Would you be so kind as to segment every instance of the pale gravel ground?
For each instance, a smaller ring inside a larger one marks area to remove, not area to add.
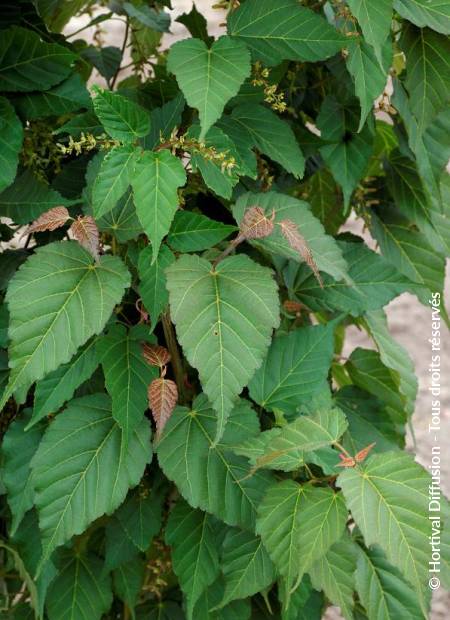
[[[429,464],[432,440],[428,432],[428,425],[430,406],[428,367],[430,359],[430,346],[428,342],[430,335],[430,309],[423,306],[413,295],[405,294],[392,301],[386,309],[391,333],[396,340],[407,349],[414,362],[419,382],[419,390],[413,422],[417,448],[413,448],[412,438],[408,436],[408,448],[417,453],[417,460],[425,466]],[[443,325],[441,375],[442,379],[441,406],[442,470],[442,486],[446,495],[450,498],[450,453],[447,442],[450,435],[450,334]],[[175,40],[189,36],[183,25],[173,21],[176,16],[189,11],[192,5],[192,0],[172,0],[172,17],[171,34],[164,36],[163,43],[166,48]],[[197,9],[207,17],[209,33],[217,36],[225,31],[220,25],[224,20],[223,12],[211,8],[214,2],[207,0],[196,0]],[[448,620],[450,613],[450,594],[441,589],[434,594],[430,620]],[[374,347],[365,333],[359,331],[355,328],[349,328],[344,354],[348,354],[357,346]],[[118,22],[111,22],[104,36],[106,44],[121,45],[123,34],[123,26]],[[327,610],[323,620],[338,620],[342,618],[338,609],[333,607]],[[67,27],[67,32],[73,32],[85,22],[75,18]],[[446,306],[450,308],[450,277],[447,268],[446,295]],[[358,223],[352,222],[345,227],[358,235],[362,232]]]

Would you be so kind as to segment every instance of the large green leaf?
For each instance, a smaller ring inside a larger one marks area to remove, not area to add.
[[[386,316],[383,310],[369,312],[365,316],[365,320],[371,335],[377,346],[382,363],[387,367],[397,372],[399,376],[399,389],[405,400],[405,408],[410,416],[413,412],[418,388],[418,382],[415,372],[414,364],[407,350],[394,340],[389,330],[387,322]]]
[[[228,100],[237,94],[242,83],[250,75],[250,55],[245,45],[224,36],[214,42],[210,49],[200,39],[188,39],[176,43],[170,48],[167,65],[169,71],[175,74],[179,85],[190,107],[196,108],[199,112],[201,127],[200,139],[204,138],[209,128],[219,119]]]
[[[0,192],[12,184],[15,177],[19,159],[19,153],[22,147],[23,133],[23,127],[12,106],[6,98],[0,97]]]
[[[112,399],[112,415],[123,431],[127,440],[131,434],[141,423],[145,412],[148,408],[147,390],[150,382],[158,376],[157,369],[151,366],[143,359],[141,341],[147,339],[140,326],[136,326],[128,331],[123,324],[114,324],[106,335],[98,339],[97,350],[104,371],[106,387]]]
[[[292,480],[285,480],[270,487],[258,508],[257,531],[261,536],[263,543],[279,572],[285,579],[289,593],[296,589],[304,573],[314,565],[343,534],[347,516],[347,511],[341,494],[335,494],[332,489],[298,484]]]
[[[340,191],[332,175],[327,168],[322,168],[310,177],[306,186],[307,198],[311,206],[312,213],[320,220],[327,234],[331,235],[335,235],[346,218],[344,213]]]
[[[360,37],[350,42],[347,60],[347,67],[355,83],[355,91],[360,101],[361,109],[361,114],[358,131],[362,129],[377,97],[381,94],[386,84],[387,78],[387,73],[390,66],[392,55],[392,45],[390,41],[382,48],[383,58],[383,63],[381,67],[372,47]]]
[[[347,279],[347,264],[343,256],[342,251],[334,239],[326,234],[320,221],[312,215],[308,204],[287,195],[275,192],[265,193],[246,193],[239,198],[233,208],[233,214],[239,224],[242,220],[245,212],[249,207],[256,205],[263,209],[269,218],[275,210],[275,224],[277,224],[286,219],[292,220],[297,226],[300,233],[308,245],[319,270],[328,273],[338,280]],[[273,231],[268,238],[255,240],[254,244],[276,255],[280,255],[295,261],[303,261],[298,252],[292,248],[287,240],[283,235],[279,226],[275,225]]]
[[[197,603],[194,610],[194,617],[203,620],[250,620],[251,614],[251,603],[249,598],[245,599],[232,601],[224,607],[219,609],[217,607],[222,599],[225,586],[223,579],[219,578],[208,588],[204,592]],[[173,616],[171,616],[166,620],[172,620]],[[179,619],[175,615],[175,620]]]
[[[181,124],[181,117],[186,103],[182,94],[178,93],[172,100],[160,107],[152,109],[150,116],[150,132],[143,140],[143,146],[147,149],[152,149],[163,140],[168,139],[173,129]]]
[[[168,32],[170,24],[170,16],[164,11],[158,11],[145,5],[136,6],[130,2],[125,2],[123,5],[124,10],[129,16],[136,19],[137,21],[151,29],[160,32]]]
[[[26,512],[33,507],[34,499],[34,488],[30,463],[42,437],[42,429],[37,427],[25,432],[26,426],[29,420],[29,415],[19,417],[12,422],[4,436],[0,452],[2,464],[2,480],[7,492],[8,504],[13,517],[10,529],[10,535],[14,535]]]
[[[49,414],[56,413],[64,403],[72,398],[75,391],[82,383],[91,377],[99,364],[97,348],[97,339],[93,338],[84,346],[79,349],[74,357],[66,364],[60,366],[55,370],[47,375],[41,380],[37,382],[34,395],[34,404],[33,415],[30,425],[35,423]]]
[[[272,480],[269,472],[258,472],[248,479],[248,464],[245,458],[234,455],[230,448],[246,438],[253,437],[259,433],[259,426],[256,414],[245,401],[238,402],[232,412],[220,444],[214,442],[217,421],[217,417],[203,394],[194,401],[193,411],[180,407],[176,408],[166,425],[157,449],[159,463],[166,476],[176,484],[179,491],[191,506],[210,512],[230,525],[237,525],[245,529],[254,530],[257,507]]]
[[[356,589],[361,601],[365,608],[369,618],[376,618],[380,620],[389,620],[394,617],[399,618],[407,618],[413,620],[423,620],[423,614],[421,610],[417,595],[412,586],[406,582],[399,571],[390,564],[379,547],[375,546],[370,549],[359,548],[356,573],[355,574]]]
[[[19,27],[14,26],[2,31],[0,47],[0,90],[27,92],[37,90],[46,90],[58,83],[68,76],[71,71],[71,67],[77,57],[68,47],[42,41],[39,35],[32,31]]]
[[[139,550],[126,533],[121,523],[116,516],[109,518],[105,528],[105,560],[103,569],[105,573],[109,573],[125,563],[134,559],[138,556]]]
[[[430,478],[423,468],[415,462],[411,455],[396,451],[371,456],[363,466],[347,470],[339,476],[338,483],[342,488],[346,501],[356,523],[363,534],[366,545],[378,544],[386,554],[387,560],[399,569],[407,580],[411,583],[419,598],[421,608],[425,616],[428,617],[427,606],[429,546],[428,489]]]
[[[119,257],[103,256],[97,264],[91,254],[74,241],[66,242],[55,242],[39,248],[22,266],[10,282],[6,298],[10,313],[10,346],[9,351],[11,372],[8,387],[2,398],[0,409],[16,389],[23,386],[27,387],[70,360],[79,347],[93,335],[99,333],[105,325],[115,305],[120,302],[125,288],[129,285],[129,274]]]
[[[47,611],[49,620],[71,620],[75,618],[89,618],[89,620],[100,620],[110,607],[112,602],[111,580],[109,576],[102,573],[102,561],[94,555],[71,554],[66,553],[60,570],[56,578],[50,586],[46,603]]]
[[[249,381],[260,364],[269,345],[272,331],[279,323],[279,303],[276,285],[269,270],[259,265],[243,254],[222,260],[214,270],[210,262],[195,255],[184,255],[166,270],[171,312],[179,340],[190,364],[199,371],[200,379],[204,390],[218,414],[217,422],[216,441],[222,436],[227,418],[234,405],[236,398]]]
[[[387,38],[390,31],[392,16],[392,0],[378,0],[374,3],[373,0],[346,0],[351,11],[358,21],[364,35],[364,39],[374,48],[377,57],[380,64],[382,59],[382,48]]]
[[[136,160],[136,149],[130,145],[114,147],[110,150],[104,158],[101,163],[100,169],[93,183],[92,190],[92,207],[95,218],[99,218],[114,208],[119,200],[125,193],[131,182]]]
[[[249,597],[269,587],[275,578],[275,568],[269,556],[262,543],[261,538],[247,531],[233,529],[228,532],[224,540],[221,562],[221,567],[225,581],[225,591],[219,607],[222,608],[233,600]]]
[[[175,251],[184,252],[195,252],[207,249],[215,245],[231,234],[232,232],[237,231],[237,227],[213,220],[201,214],[183,210],[176,213],[167,240],[170,245]]]
[[[115,513],[115,517],[121,524],[125,533],[135,546],[135,547],[144,552],[148,550],[153,538],[161,530],[163,496],[156,488],[150,489],[146,488],[144,484],[130,492],[125,501]]]
[[[115,139],[126,142],[134,142],[138,137],[142,137],[148,134],[150,130],[150,116],[148,112],[132,101],[121,95],[107,90],[101,90],[97,87],[94,87],[95,98],[93,100],[94,109],[97,116],[110,136]]]
[[[141,557],[137,556],[131,560],[122,564],[114,571],[113,576],[114,591],[121,600],[125,602],[132,615],[144,582],[146,566],[145,562]]]
[[[168,150],[162,150],[158,152],[151,152],[147,151],[137,160],[134,174],[131,180],[137,214],[144,230],[152,243],[153,255],[153,262],[156,260],[163,237],[168,233],[179,202],[177,191],[186,181],[186,175],[181,161]]]
[[[168,304],[169,298],[168,292],[166,286],[166,279],[165,270],[175,261],[175,257],[168,247],[163,244],[156,260],[152,263],[152,255],[153,251],[151,246],[146,247],[139,253],[138,270],[140,278],[139,291],[144,305],[150,316],[151,328],[153,331],[158,321],[160,314]]]
[[[281,578],[278,583],[278,597],[282,605],[281,616],[281,620],[321,620],[323,615],[324,603],[324,599],[323,595],[312,587],[310,577],[306,574],[302,579],[298,588],[291,595],[287,589],[285,581]]]
[[[55,86],[46,92],[25,94],[16,100],[15,104],[22,117],[28,120],[51,116],[58,116],[84,108],[91,108],[91,100],[84,81],[78,73],[74,73],[61,83]]]
[[[166,541],[172,548],[172,557],[173,569],[179,580],[182,590],[187,598],[187,604],[188,616],[191,618],[194,606],[206,588],[212,584],[219,575],[219,555],[216,534],[217,522],[211,515],[198,509],[194,509],[181,499],[170,514],[166,529],[165,537]]]
[[[242,132],[241,141],[247,136],[247,141],[251,143],[260,151],[282,166],[296,177],[303,177],[305,161],[302,152],[289,125],[278,117],[274,111],[260,105],[250,104],[243,104],[236,107],[228,119],[228,123],[232,121],[237,125],[236,131]],[[233,132],[229,136],[233,138]]]
[[[422,292],[419,288],[417,292],[420,300],[427,304],[431,291],[443,291],[445,270],[445,259],[428,241],[425,235],[413,228],[410,222],[400,214],[391,209],[381,209],[371,216],[370,228],[372,234],[379,244],[382,254],[405,276],[422,287]]]
[[[298,329],[287,334],[276,337],[273,341],[263,364],[256,372],[249,385],[250,397],[266,410],[280,410],[286,413],[296,412],[302,403],[323,387],[328,375],[334,351],[334,332],[335,324],[331,322],[325,326],[311,326]]]
[[[372,251],[363,243],[351,243],[342,241],[338,244],[348,265],[349,282],[337,282],[327,275],[323,275],[323,287],[321,287],[314,276],[301,272],[290,282],[290,286],[300,301],[313,310],[341,310],[357,316],[367,311],[381,308],[397,295],[413,288],[413,284],[383,257]]]
[[[141,224],[137,216],[132,193],[130,188],[119,201],[113,209],[96,221],[99,231],[108,233],[114,236],[119,243],[125,243],[131,239],[135,239],[143,232]]]
[[[445,34],[450,34],[450,6],[446,0],[394,0],[394,7],[402,17],[406,18],[417,26],[422,27],[429,27],[438,32]]]
[[[270,0],[248,0],[239,9],[230,13],[228,19],[228,31],[230,35],[246,43],[252,51],[253,55],[267,65],[277,65],[284,59],[312,62],[325,59],[337,53],[345,44],[345,38],[321,17],[310,10],[300,6],[296,0],[280,0],[275,4]]]
[[[36,496],[43,547],[42,561],[46,560],[54,549],[68,541],[73,535],[82,533],[92,521],[106,513],[110,514],[123,502],[129,488],[138,484],[146,465],[151,460],[150,427],[148,421],[143,420],[125,445],[123,433],[111,415],[111,403],[107,394],[95,394],[71,401],[66,409],[48,428],[32,462]]]
[[[310,452],[331,445],[339,439],[347,429],[347,422],[344,414],[338,408],[318,409],[313,415],[304,415],[299,417],[293,422],[282,427],[263,432],[256,438],[249,439],[235,448],[235,452],[249,457],[255,469],[260,467],[288,471],[296,470],[311,458]]]
[[[342,614],[348,620],[354,620],[353,609],[354,604],[353,593],[355,588],[354,579],[354,574],[356,567],[357,547],[350,537],[344,535],[341,539],[332,546],[325,555],[315,562],[309,570],[309,574],[313,585],[315,589],[324,591],[328,599],[334,604],[339,606]]]
[[[47,185],[41,182],[28,170],[16,178],[13,184],[0,194],[0,211],[1,215],[12,219],[15,224],[26,224],[36,219],[40,215],[46,211],[57,206],[70,206],[74,202],[65,198],[58,192]]]
[[[418,130],[421,134],[436,116],[441,109],[448,105],[450,97],[450,43],[447,37],[443,36],[429,29],[419,29],[409,24],[402,32],[401,46],[406,56],[406,80],[405,85],[409,93],[411,109],[418,122]]]

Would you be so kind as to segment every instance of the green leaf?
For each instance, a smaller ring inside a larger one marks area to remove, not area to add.
[[[347,0],[347,3],[353,15],[356,17],[364,35],[364,39],[374,48],[376,56],[380,64],[382,64],[382,48],[390,32],[392,16],[392,4],[393,0],[378,0],[374,2],[371,0]]]
[[[91,104],[91,100],[84,81],[78,73],[74,73],[61,83],[47,91],[42,93],[32,93],[23,95],[14,102],[22,117],[28,120],[36,119],[49,116],[59,116],[84,108],[90,108]]]
[[[9,534],[13,536],[21,522],[26,512],[32,508],[34,503],[34,489],[30,464],[31,460],[39,445],[42,435],[42,428],[36,427],[29,431],[24,431],[29,419],[29,414],[15,419],[11,424],[4,436],[1,447],[2,473],[2,480],[7,492],[8,505],[13,516]]]
[[[139,557],[135,557],[134,559],[122,564],[114,571],[113,576],[114,591],[121,600],[126,604],[134,618],[133,612],[139,597],[143,585],[145,574],[145,562]]]
[[[412,227],[411,223],[393,209],[381,209],[372,214],[370,225],[371,234],[379,243],[382,254],[403,274],[413,282],[421,285],[422,290],[417,289],[417,293],[420,300],[427,305],[430,291],[443,291],[445,271],[445,259],[428,241],[424,235]]]
[[[148,422],[144,419],[125,445],[123,433],[111,415],[111,403],[107,394],[96,394],[72,400],[66,409],[48,428],[33,459],[32,463],[43,548],[42,562],[47,559],[55,548],[69,540],[73,535],[82,533],[92,521],[106,513],[111,514],[123,501],[129,488],[138,484],[146,465],[151,460],[150,429]],[[101,492],[97,486],[101,480]]]
[[[120,521],[114,516],[108,520],[105,529],[105,560],[103,568],[103,573],[108,573],[114,570],[120,566],[136,558],[139,554],[139,550],[131,540],[125,531]]]
[[[342,187],[344,196],[344,204],[348,206],[353,191],[366,171],[373,148],[374,138],[372,130],[367,123],[360,132],[356,133],[358,125],[358,113],[353,107],[343,108],[339,102],[332,96],[328,96],[322,105],[316,124],[321,131],[321,137],[327,143],[319,149],[324,161],[329,167],[337,183]]]
[[[308,198],[313,215],[320,220],[327,234],[331,235],[335,235],[346,218],[343,209],[342,201],[339,189],[331,173],[326,168],[322,168],[314,174],[308,179],[307,188]]]
[[[385,313],[381,310],[369,312],[365,316],[365,320],[371,335],[375,342],[379,351],[381,361],[386,367],[398,372],[399,378],[399,390],[404,397],[406,410],[410,416],[413,414],[416,397],[418,389],[418,382],[415,372],[414,364],[407,350],[394,340],[389,330]]]
[[[292,282],[292,287],[298,299],[313,310],[342,310],[354,316],[358,316],[364,312],[381,308],[397,295],[414,287],[410,281],[398,272],[396,268],[380,255],[372,251],[363,243],[352,243],[341,241],[338,245],[348,266],[348,282],[337,282],[327,275],[323,276],[323,288],[312,274],[302,278],[305,274],[300,272],[297,280]]]
[[[78,114],[68,121],[59,127],[53,130],[53,135],[58,135],[62,133],[68,133],[75,139],[79,138],[82,132],[86,134],[90,133],[96,136],[98,136],[104,133],[104,129],[94,112],[89,111],[87,112]]]
[[[279,323],[279,303],[276,285],[272,277],[272,272],[254,262],[243,254],[222,260],[214,270],[209,261],[194,255],[184,255],[166,270],[172,320],[175,324],[179,341],[191,366],[198,369],[202,386],[214,409],[218,412],[216,442],[222,437],[227,418],[234,405],[236,398],[247,384],[260,364],[269,345],[272,331]]]
[[[167,240],[173,250],[181,252],[195,252],[208,249],[217,244],[228,236],[233,232],[237,231],[237,227],[213,220],[199,213],[182,210],[176,212]]]
[[[289,172],[298,178],[303,177],[305,160],[302,152],[289,125],[278,117],[273,111],[260,105],[250,104],[243,104],[233,109],[232,114],[228,119],[237,125],[236,131],[240,131],[252,145],[285,168]]]
[[[348,424],[348,429],[343,439],[343,445],[351,454],[355,454],[372,442],[376,443],[376,452],[397,450],[403,439],[398,433],[392,420],[384,408],[383,403],[374,396],[352,385],[348,385],[338,391],[335,396],[335,401],[337,405],[345,414]]]
[[[353,607],[354,605],[353,594],[355,587],[354,580],[354,574],[356,567],[357,547],[349,536],[344,535],[342,539],[334,544],[325,555],[312,565],[309,571],[313,587],[318,590],[323,590],[330,601],[339,606],[342,614],[348,620],[354,620]]]
[[[165,270],[175,261],[175,257],[168,247],[163,245],[160,250],[156,260],[152,263],[152,255],[153,251],[151,246],[145,247],[139,254],[138,270],[140,279],[139,290],[144,305],[150,316],[151,326],[152,332],[158,322],[161,313],[168,304],[169,298],[168,292],[166,286],[166,279]]]
[[[27,387],[70,360],[79,347],[93,335],[99,333],[105,325],[115,305],[120,302],[125,288],[129,285],[129,274],[119,257],[103,256],[96,264],[91,254],[74,241],[53,243],[39,247],[19,270],[10,282],[6,298],[10,313],[10,346],[9,351],[11,372],[8,387],[2,397],[1,408],[12,393],[21,386]]]
[[[194,609],[194,617],[203,620],[250,620],[251,614],[251,606],[250,599],[238,600],[233,601],[221,609],[216,609],[223,597],[224,589],[224,584],[222,578],[216,581],[203,593]]]
[[[60,82],[70,74],[72,65],[78,57],[67,47],[42,41],[39,35],[27,29],[14,26],[3,31],[0,46],[0,91],[14,91],[27,92],[37,90],[46,90]]]
[[[420,620],[424,617],[415,591],[412,586],[405,581],[400,572],[387,561],[385,555],[379,547],[375,546],[370,549],[359,548],[357,568],[355,575],[356,587],[359,597],[367,612],[369,617],[375,617],[380,620],[389,620],[394,617],[400,618],[404,617],[413,620]]]
[[[11,218],[15,224],[26,224],[36,219],[43,213],[48,210],[57,206],[70,206],[74,202],[65,198],[58,192],[47,185],[37,180],[35,176],[28,170],[16,178],[13,184],[0,194],[0,211],[2,216]]]
[[[252,134],[248,130],[244,130],[243,126],[234,120],[231,115],[223,115],[215,126],[219,128],[231,139],[238,157],[241,174],[256,179],[257,175],[257,161],[255,152],[252,150],[255,144]],[[276,151],[271,144],[271,150]]]
[[[150,382],[158,376],[157,370],[149,366],[143,358],[141,341],[144,337],[139,325],[127,331],[124,325],[114,324],[107,334],[98,339],[97,349],[105,377],[106,388],[112,399],[112,415],[123,431],[125,439],[130,437],[132,433],[141,423],[148,406],[147,390]]]
[[[291,480],[285,480],[270,487],[259,507],[256,530],[261,536],[263,543],[280,574],[285,578],[289,592],[294,591],[299,584],[302,577],[328,550],[342,536],[347,518],[347,512],[342,496],[333,492],[330,488],[315,487],[299,484]]]
[[[412,585],[419,598],[421,610],[428,617],[427,605],[429,548],[428,489],[430,478],[423,468],[416,463],[411,455],[395,451],[371,456],[361,467],[348,469],[339,476],[338,483],[342,488],[346,501],[356,523],[362,532],[366,546],[378,543],[385,553],[387,560],[400,570],[403,575]]]
[[[99,219],[96,223],[100,231],[114,235],[119,243],[125,243],[130,240],[138,237],[143,231],[139,220],[137,216],[132,193],[130,188],[118,202],[114,208]]]
[[[218,608],[222,608],[233,600],[249,597],[269,587],[275,578],[275,568],[269,556],[262,543],[261,538],[247,531],[233,529],[228,532],[224,540],[222,554],[221,567],[225,582],[225,591]]]
[[[409,24],[402,32],[401,45],[406,57],[406,77],[405,86],[409,93],[411,109],[418,122],[418,132],[422,133],[436,116],[441,109],[448,105],[450,97],[450,43],[447,37],[438,34],[432,30],[426,29],[419,29]]]
[[[200,510],[192,508],[181,499],[170,513],[165,535],[166,543],[171,546],[173,569],[179,580],[181,588],[187,599],[188,617],[192,617],[194,606],[206,588],[212,584],[219,575],[219,559],[216,535],[216,521],[212,516]]]
[[[272,479],[268,472],[257,472],[253,477],[247,477],[248,467],[247,460],[232,453],[231,446],[236,443],[258,434],[259,426],[256,414],[245,401],[239,402],[231,413],[221,443],[214,443],[214,436],[216,431],[217,417],[204,395],[200,395],[194,402],[192,411],[177,406],[164,429],[163,434],[157,448],[159,464],[166,476],[176,484],[179,491],[191,506],[210,512],[229,525],[236,525],[244,529],[254,529],[257,506],[260,502]]]
[[[120,48],[113,46],[105,46],[100,48],[91,45],[81,50],[81,56],[95,67],[100,74],[105,78],[107,82],[113,78],[120,66],[122,59],[122,52]]]
[[[312,588],[310,581],[309,576],[305,575],[302,579],[298,588],[290,595],[286,588],[284,580],[279,580],[278,591],[278,596],[282,604],[282,611],[281,620],[321,620],[323,614],[324,602],[322,594]]]
[[[382,47],[383,63],[381,67],[372,47],[363,39],[359,37],[351,42],[347,59],[347,67],[355,83],[355,91],[360,101],[361,109],[361,114],[358,131],[361,131],[373,106],[375,99],[382,93],[387,81],[387,73],[391,64],[392,54],[392,45],[390,41]]]
[[[37,382],[34,397],[34,406],[32,419],[30,422],[30,426],[34,424],[47,415],[57,412],[65,402],[72,398],[76,389],[84,382],[90,378],[98,366],[99,362],[97,347],[97,339],[93,338],[77,351],[76,355],[71,359],[69,363],[60,366],[41,380]]]
[[[271,411],[280,410],[286,413],[296,412],[302,403],[309,400],[312,395],[321,389],[327,378],[334,351],[334,332],[335,324],[331,322],[325,326],[311,326],[298,329],[287,334],[278,336],[273,340],[263,364],[256,372],[249,385],[250,396],[262,407]]]
[[[326,59],[335,54],[345,45],[345,38],[321,17],[310,10],[299,6],[296,0],[281,0],[274,6],[272,0],[249,0],[238,9],[230,13],[228,19],[228,31],[230,35],[246,43],[252,51],[253,55],[267,65],[277,65],[283,60],[292,60],[313,62]]]
[[[22,147],[23,133],[23,127],[12,106],[6,98],[0,97],[0,191],[2,191],[13,183],[15,177],[19,159],[19,153]]]
[[[268,192],[264,193],[247,193],[239,197],[233,209],[233,214],[238,223],[242,221],[245,211],[251,206],[256,204],[265,211],[267,218],[275,211],[274,230],[269,237],[252,242],[257,246],[274,254],[299,262],[303,261],[298,252],[293,249],[282,234],[278,223],[286,219],[292,220],[297,226],[300,233],[303,237],[311,250],[314,260],[320,271],[326,272],[338,279],[347,279],[347,264],[342,255],[342,251],[334,239],[326,234],[320,221],[311,214],[308,203],[296,199],[287,195],[275,192]]]
[[[224,36],[218,39],[209,50],[205,43],[198,39],[189,39],[177,42],[170,48],[167,63],[168,71],[175,74],[176,78],[189,106],[197,109],[199,113],[201,128],[200,140],[204,138],[209,128],[219,119],[228,100],[237,94],[242,83],[250,75],[250,55],[246,47],[242,43],[234,41],[228,37]]]
[[[38,599],[38,594],[36,586],[33,579],[28,572],[22,559],[16,550],[2,541],[0,541],[0,549],[12,556],[12,563],[20,578],[25,585],[30,596],[30,603],[34,610],[34,614],[25,617],[30,619],[37,617]],[[15,614],[13,619],[15,620]]]
[[[143,145],[145,149],[151,150],[161,142],[161,140],[168,139],[173,129],[181,124],[181,118],[186,103],[183,94],[179,93],[176,97],[167,103],[160,107],[153,109],[150,114],[150,132],[143,140]]]
[[[100,620],[104,613],[108,611],[112,603],[111,581],[109,576],[102,576],[102,563],[94,554],[84,555],[66,553],[62,566],[56,578],[50,586],[46,603],[47,611],[49,620],[70,620],[74,618],[88,618],[92,620]]]
[[[101,164],[100,170],[93,184],[92,191],[92,206],[94,215],[96,219],[113,209],[119,200],[124,194],[130,184],[136,161],[136,149],[130,145],[113,147],[104,158]]]
[[[153,253],[152,263],[156,260],[163,237],[168,233],[179,202],[177,189],[186,183],[186,174],[181,161],[165,149],[158,152],[151,152],[147,151],[137,160],[135,170],[131,180],[137,214],[144,230],[152,243]]]
[[[254,446],[251,460],[254,464],[254,468],[265,467],[272,469],[280,469],[284,471],[292,471],[297,469],[308,460],[308,453],[333,444],[343,435],[347,428],[347,422],[344,414],[338,408],[318,409],[313,415],[309,416],[304,415],[297,418],[294,422],[287,424],[280,429],[273,429],[262,433],[258,439],[263,440],[262,449],[257,454]],[[235,449],[236,453],[250,455],[247,446],[251,447],[251,441]]]
[[[110,136],[114,139],[126,142],[133,142],[136,138],[144,136],[150,132],[150,114],[140,106],[132,101],[121,95],[107,90],[102,90],[95,86],[92,91],[96,94],[93,100],[94,109],[97,116]]]
[[[140,550],[145,552],[149,549],[151,542],[154,537],[161,530],[162,516],[162,504],[164,497],[154,489],[150,490],[143,486],[130,492],[125,501],[116,512],[115,516],[121,524],[125,533],[135,546]]]
[[[158,11],[145,5],[136,6],[130,2],[126,2],[122,5],[125,11],[128,15],[147,27],[158,32],[168,32],[170,24],[170,15],[163,11]]]
[[[207,22],[204,16],[197,11],[195,4],[193,4],[191,11],[188,13],[184,13],[178,17],[175,21],[184,25],[190,33],[192,37],[200,39],[209,45],[214,39],[208,35],[207,26]]]
[[[394,7],[401,16],[407,19],[419,27],[429,27],[438,32],[445,34],[450,34],[450,7],[445,0],[394,0]]]

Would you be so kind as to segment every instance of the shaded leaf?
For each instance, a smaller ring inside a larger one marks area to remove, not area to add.
[[[16,114],[13,107],[6,98],[0,97],[0,145],[1,149],[0,158],[0,191],[2,191],[13,183],[15,177],[19,159],[19,152],[22,146],[23,134],[22,124]],[[1,52],[1,44],[0,46],[0,54]]]

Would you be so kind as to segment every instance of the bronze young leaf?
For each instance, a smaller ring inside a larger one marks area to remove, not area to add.
[[[150,365],[155,366],[162,368],[170,362],[171,357],[169,351],[163,346],[144,343],[142,351],[144,358]]]
[[[149,386],[148,391],[149,404],[157,429],[157,436],[160,436],[177,403],[178,397],[178,392],[176,383],[171,380],[163,378],[153,379]]]
[[[96,260],[98,260],[99,254],[99,232],[93,216],[83,216],[77,218],[70,227],[69,231],[78,242],[88,251],[93,255]]]
[[[27,229],[26,233],[30,233],[48,231],[52,231],[62,226],[70,219],[70,215],[66,207],[62,206],[58,206],[47,211],[40,215]]]
[[[279,222],[280,227],[283,235],[293,249],[299,253],[299,254],[312,270],[321,287],[323,288],[323,284],[321,276],[310,249],[306,241],[300,232],[297,225],[291,219],[286,219]]]
[[[245,213],[240,225],[240,233],[239,237],[242,237],[246,239],[257,239],[267,237],[272,233],[274,225],[275,213],[273,210],[271,218],[267,218],[263,209],[257,206],[248,208]]]

